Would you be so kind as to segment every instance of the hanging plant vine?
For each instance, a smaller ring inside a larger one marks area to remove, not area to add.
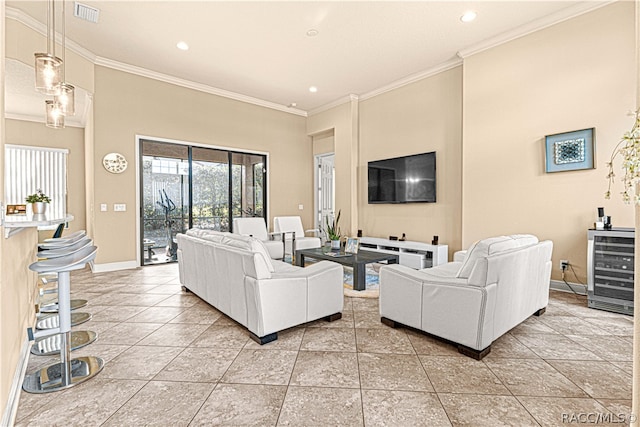
[[[610,199],[611,195],[611,188],[614,182],[615,175],[613,165],[615,158],[619,156],[622,158],[622,166],[624,173],[622,180],[624,191],[621,192],[622,198],[625,203],[629,203],[640,204],[640,194],[636,193],[635,188],[635,184],[640,184],[640,109],[634,112],[635,118],[632,129],[624,134],[621,140],[615,148],[607,165],[609,171],[607,176],[608,182],[608,188],[605,194],[605,199]]]

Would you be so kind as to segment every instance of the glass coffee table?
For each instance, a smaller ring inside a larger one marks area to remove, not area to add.
[[[305,257],[336,262],[344,266],[348,266],[353,268],[353,289],[358,291],[365,290],[366,268],[366,264],[385,261],[389,264],[393,264],[398,263],[398,255],[363,250],[359,250],[357,254],[348,254],[338,251],[333,251],[328,248],[316,248],[308,249],[296,250],[295,255],[296,265],[304,267]]]

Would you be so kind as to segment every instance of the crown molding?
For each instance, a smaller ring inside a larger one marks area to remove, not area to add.
[[[500,34],[457,52],[457,56],[463,59],[473,55],[519,38],[535,32],[595,10],[615,2],[618,0],[603,0],[601,1],[592,1],[582,2],[521,26],[517,28]]]
[[[248,96],[183,79],[128,64],[101,57],[97,57],[95,63],[97,65],[164,82],[191,89],[231,99],[264,107],[281,111],[306,117],[307,113],[305,111],[275,103]]]
[[[463,60],[460,58],[454,58],[454,59],[447,61],[436,66],[418,73],[406,77],[374,90],[366,93],[360,96],[360,100],[365,100],[410,84],[423,79],[430,77],[459,66],[463,64]]]
[[[215,95],[288,113],[305,117],[308,115],[306,111],[271,102],[229,91],[175,77],[143,68],[127,64],[98,56],[92,52],[84,48],[72,40],[67,39],[66,44],[68,49],[94,64],[165,82],[206,93]],[[22,11],[11,7],[6,7],[6,17],[21,23],[31,29],[46,37],[47,33],[47,29],[46,25],[33,18]],[[56,38],[57,42],[61,45],[61,35],[57,33]]]
[[[308,112],[308,116],[312,116],[326,111],[343,104],[348,103],[354,100],[358,101],[359,97],[357,95],[351,94],[339,98],[329,103],[323,105]]]

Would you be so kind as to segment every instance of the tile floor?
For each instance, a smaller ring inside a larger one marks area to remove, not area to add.
[[[343,318],[335,322],[316,321],[280,333],[277,341],[261,347],[249,339],[247,331],[195,296],[181,292],[175,264],[119,272],[98,274],[82,271],[72,275],[73,296],[91,301],[87,309],[94,319],[75,328],[98,331],[98,341],[72,354],[101,356],[107,362],[103,371],[94,379],[65,391],[40,395],[21,393],[16,422],[17,426],[133,426],[288,425],[309,426],[358,425],[417,426],[554,426],[578,424],[578,416],[600,416],[605,422],[596,425],[625,425],[620,417],[630,413],[632,357],[632,318],[586,308],[586,298],[552,291],[547,313],[540,317],[532,317],[494,343],[491,353],[481,362],[459,355],[454,347],[408,329],[389,329],[379,322],[377,299],[345,298]],[[28,372],[52,362],[52,357],[30,356]]]

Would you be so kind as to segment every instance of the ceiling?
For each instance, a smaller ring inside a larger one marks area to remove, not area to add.
[[[461,56],[599,7],[609,1],[316,1],[98,1],[89,0],[81,2],[100,10],[98,24],[73,17],[74,1],[66,1],[68,46],[77,46],[97,64],[123,69],[144,70],[169,81],[190,82],[196,87],[268,104],[274,107],[304,115],[355,95],[363,98],[427,74],[459,63]],[[28,16],[42,23],[46,22],[46,1],[8,1],[5,5],[16,10],[7,16]],[[477,19],[470,23],[460,22],[460,16],[467,10],[477,11]],[[189,44],[186,52],[175,47],[180,40]],[[317,36],[307,36],[308,30],[317,30]],[[316,94],[309,91],[311,86],[317,87]]]

